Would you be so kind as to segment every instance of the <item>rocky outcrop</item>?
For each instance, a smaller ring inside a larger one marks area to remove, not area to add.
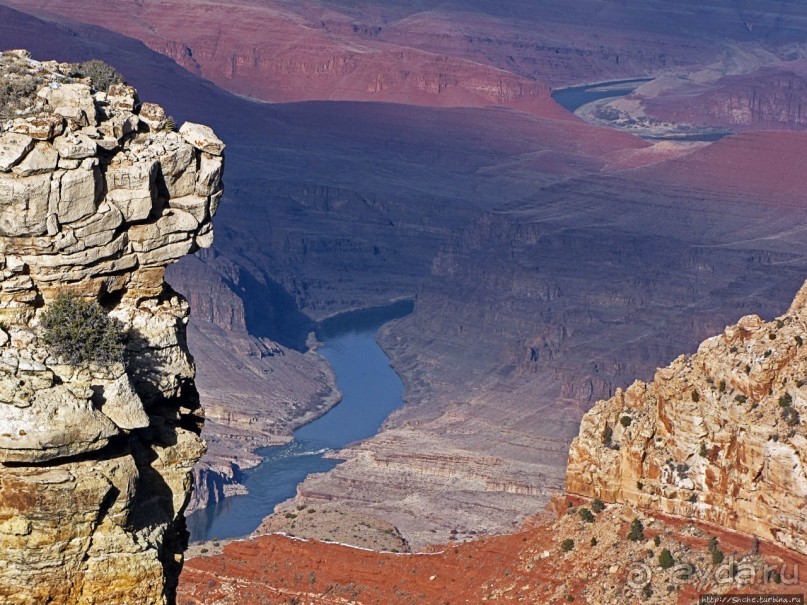
[[[206,127],[189,124],[174,133],[160,107],[140,103],[135,89],[119,83],[105,93],[94,91],[90,81],[70,78],[70,65],[33,62],[26,52],[2,54],[2,78],[25,73],[39,84],[26,112],[2,124],[0,178],[0,440],[0,601],[11,604],[166,603],[172,601],[186,539],[183,515],[191,490],[191,468],[206,449],[199,435],[202,422],[192,360],[186,347],[187,302],[164,282],[165,266],[212,242],[211,218],[221,197],[222,145]],[[100,303],[121,327],[125,337],[124,362],[69,364],[45,343],[42,319],[53,301],[65,294]]]
[[[600,402],[583,418],[580,433],[571,446],[566,485],[569,493],[615,502],[629,503],[650,511],[696,519],[742,532],[807,554],[807,515],[803,506],[807,495],[807,470],[803,464],[807,443],[802,415],[807,411],[807,348],[803,345],[807,330],[807,287],[805,283],[788,312],[770,323],[754,315],[746,316],[721,335],[705,340],[692,357],[682,356],[656,374],[653,383],[636,382],[607,401]]]

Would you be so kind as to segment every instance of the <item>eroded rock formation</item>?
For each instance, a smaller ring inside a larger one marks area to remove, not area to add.
[[[0,55],[0,74],[5,81],[26,79],[36,90],[2,126],[0,145],[0,457],[0,601],[11,604],[165,603],[172,601],[186,539],[183,512],[191,492],[191,468],[204,452],[198,395],[193,380],[195,369],[184,340],[189,304],[164,282],[165,266],[212,242],[212,218],[221,197],[222,144],[206,126],[187,123],[176,133],[160,106],[139,102],[135,89],[123,84],[112,85],[108,92],[95,92],[89,80],[70,77],[71,65],[33,62],[26,52],[17,51]],[[125,335],[124,361],[107,365],[65,363],[43,339],[42,317],[53,301],[65,294],[100,303],[120,325]]]
[[[805,283],[788,312],[770,323],[754,315],[747,316],[718,336],[705,340],[692,357],[682,356],[657,373],[652,384],[637,381],[624,391],[618,390],[613,398],[598,403],[583,419],[580,432],[571,447],[566,482],[568,493],[632,504],[649,511],[696,519],[745,533],[807,554],[807,516],[804,505],[807,494],[807,471],[803,461],[807,447],[802,416],[807,410],[807,347],[803,346],[807,324],[807,287]]]

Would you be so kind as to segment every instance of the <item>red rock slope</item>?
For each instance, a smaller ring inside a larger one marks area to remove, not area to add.
[[[794,578],[795,569],[807,563],[806,557],[715,528],[641,515],[629,507],[611,505],[589,522],[583,520],[577,507],[561,507],[562,516],[538,520],[515,534],[462,543],[450,543],[433,552],[413,555],[374,552],[319,542],[307,542],[274,534],[225,546],[223,554],[188,559],[183,573],[177,605],[337,604],[374,605],[520,603],[589,603],[593,604],[692,603],[698,593],[800,593],[807,587]],[[630,525],[637,514],[644,526],[644,540],[634,542],[628,538]],[[663,548],[671,551],[675,566],[666,570],[659,567],[658,558]],[[719,564],[713,564],[709,544],[713,537],[725,559]],[[563,549],[565,540],[574,542],[570,550]],[[737,574],[731,578],[732,565],[736,565]]]

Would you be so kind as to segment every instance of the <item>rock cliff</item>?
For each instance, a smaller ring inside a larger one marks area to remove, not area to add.
[[[566,487],[571,494],[631,504],[651,512],[686,517],[746,533],[802,553],[807,553],[807,515],[804,504],[807,493],[807,473],[804,460],[807,444],[802,416],[807,410],[807,348],[803,345],[807,326],[807,287],[805,283],[787,313],[768,323],[754,315],[746,316],[718,336],[705,340],[692,357],[682,356],[656,374],[653,383],[636,382],[607,401],[600,401],[583,419],[580,431],[570,450]]]
[[[166,266],[212,242],[212,218],[221,197],[222,144],[206,126],[188,123],[174,133],[172,120],[156,104],[140,103],[134,88],[119,83],[100,93],[69,64],[35,62],[24,50],[0,54],[0,75],[5,89],[16,95],[3,97],[5,118],[0,131],[0,463],[0,602],[14,604],[171,603],[186,543],[183,512],[191,492],[191,468],[206,449],[199,435],[202,422],[192,360],[186,345],[187,302],[163,281]],[[125,346],[121,362],[69,364],[46,341],[42,320],[55,301],[66,296],[99,303],[121,328]]]

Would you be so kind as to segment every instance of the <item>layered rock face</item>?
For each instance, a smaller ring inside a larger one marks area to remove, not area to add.
[[[89,80],[70,78],[71,65],[34,62],[22,51],[0,55],[3,82],[27,79],[39,88],[2,127],[0,140],[0,440],[0,601],[12,604],[166,603],[172,601],[186,539],[182,514],[191,492],[191,468],[206,449],[199,435],[202,422],[192,360],[186,346],[187,302],[164,282],[165,266],[212,242],[211,218],[221,197],[222,143],[204,126],[187,123],[176,133],[159,105],[139,102],[135,89],[118,83],[106,93],[93,91]],[[124,362],[75,366],[65,362],[45,343],[42,317],[56,298],[66,295],[99,302],[120,325],[125,336]]]
[[[775,129],[802,130],[807,126],[807,106],[804,101],[807,88],[807,61],[801,59],[793,61],[784,61],[740,75],[729,75],[712,82],[695,84],[691,83],[683,89],[674,87],[655,96],[640,100],[646,112],[655,119],[701,125],[729,127],[734,130],[752,130]]]
[[[721,335],[705,340],[692,357],[682,356],[656,374],[653,383],[636,382],[607,401],[599,402],[583,419],[579,434],[570,449],[566,486],[569,493],[632,504],[649,511],[692,518],[746,533],[807,554],[807,515],[803,506],[807,495],[807,472],[803,459],[807,446],[802,416],[807,410],[807,348],[803,345],[807,326],[807,287],[805,283],[788,312],[770,323],[755,315],[745,316]]]

